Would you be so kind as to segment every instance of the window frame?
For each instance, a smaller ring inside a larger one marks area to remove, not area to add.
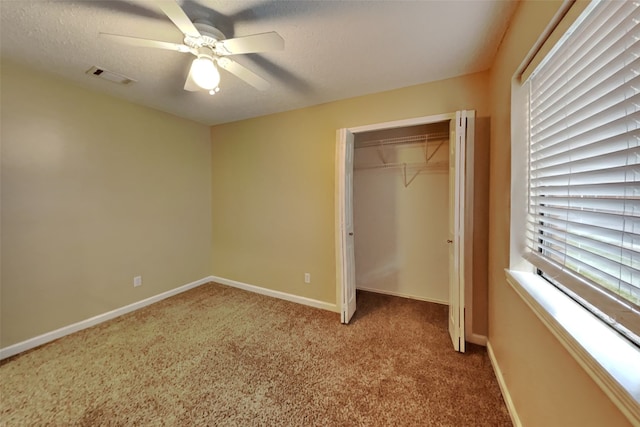
[[[640,369],[640,348],[631,343],[599,318],[536,273],[536,268],[522,256],[527,252],[526,231],[528,199],[528,85],[524,84],[531,72],[588,6],[590,2],[579,2],[565,1],[558,13],[544,32],[512,79],[511,90],[511,195],[510,230],[510,266],[505,270],[507,282],[532,310],[543,323],[610,398],[617,407],[634,423],[640,424]]]

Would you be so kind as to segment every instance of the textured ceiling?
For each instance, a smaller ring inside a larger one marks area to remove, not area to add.
[[[0,52],[2,57],[62,76],[80,85],[209,125],[223,123],[462,75],[488,69],[517,2],[500,0],[436,1],[251,1],[186,0],[179,2],[191,19],[208,19],[229,38],[271,31],[277,31],[285,40],[285,50],[261,54],[238,55],[232,58],[272,83],[268,90],[261,92],[223,70],[219,93],[213,97],[204,92],[187,92],[182,89],[193,56],[178,52],[121,45],[99,37],[98,32],[104,32],[181,43],[183,35],[162,12],[155,1],[114,0],[16,1],[0,0]],[[127,76],[137,81],[125,87],[84,74],[93,64]]]

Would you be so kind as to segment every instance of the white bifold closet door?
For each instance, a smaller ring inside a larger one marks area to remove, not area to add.
[[[353,180],[354,158],[354,134],[347,129],[339,129],[338,134],[338,153],[344,153],[344,161],[338,163],[337,183],[338,191],[342,191],[343,197],[338,197],[338,211],[340,227],[339,240],[337,247],[339,267],[343,288],[341,298],[341,322],[346,324],[350,321],[356,309],[355,251],[353,211]]]
[[[465,271],[465,228],[465,178],[467,126],[467,121],[469,116],[473,117],[475,112],[465,111],[456,112],[456,118],[450,122],[450,129],[451,135],[449,147],[449,235],[448,239],[449,247],[449,317],[449,332],[455,351],[465,352],[465,321],[464,317]]]

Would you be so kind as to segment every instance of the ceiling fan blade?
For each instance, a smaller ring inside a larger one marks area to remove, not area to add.
[[[191,69],[190,70],[187,76],[184,87],[184,90],[194,92],[202,90],[195,82],[193,79]]]
[[[284,48],[284,41],[278,33],[274,32],[267,32],[269,33],[264,33],[224,40],[216,43],[215,48],[223,55],[229,55],[261,52],[283,50]]]
[[[174,1],[163,1],[158,4],[161,9],[180,30],[184,35],[196,38],[201,36],[199,32],[190,19],[179,5]]]
[[[124,44],[136,46],[157,48],[182,52],[188,52],[192,49],[185,45],[168,42],[152,40],[128,36],[105,33],[100,32],[99,35],[105,38],[111,39],[117,42]]]
[[[220,67],[233,74],[258,90],[263,91],[270,87],[270,83],[243,66],[229,58],[224,57],[217,60]]]

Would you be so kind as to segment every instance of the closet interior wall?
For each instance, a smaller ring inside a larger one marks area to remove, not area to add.
[[[449,121],[440,123],[356,134],[354,165],[354,216],[356,283],[359,289],[447,304],[449,287],[447,234],[449,210],[449,174],[448,169]]]

